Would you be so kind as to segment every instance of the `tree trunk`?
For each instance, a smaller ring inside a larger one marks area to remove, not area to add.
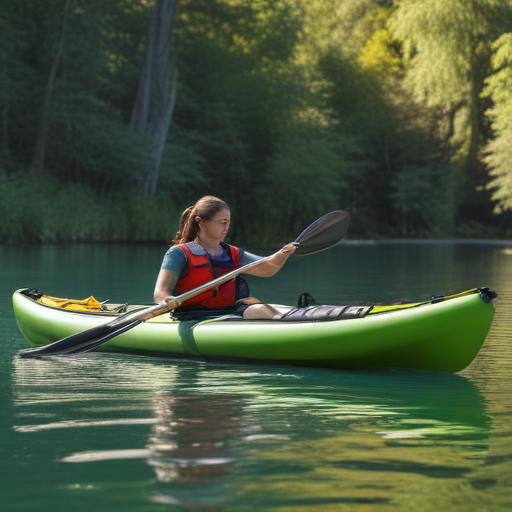
[[[470,143],[468,151],[467,163],[468,175],[473,186],[477,185],[479,162],[479,154],[481,142],[480,123],[480,99],[481,87],[474,83],[473,82],[470,101]]]
[[[70,8],[73,0],[67,0],[65,7],[62,25],[55,54],[53,60],[48,79],[36,133],[36,138],[32,166],[33,172],[39,175],[43,173],[46,152],[48,140],[49,124],[49,110],[55,84],[56,76],[62,55],[67,24]]]
[[[152,14],[146,47],[145,56],[136,99],[132,113],[131,124],[152,139],[152,149],[146,172],[141,178],[139,183],[141,194],[146,195],[155,195],[161,162],[175,101],[177,77],[174,67],[171,70],[170,55],[170,49],[173,23],[176,4],[176,0],[157,0]]]
[[[443,113],[443,117],[445,128],[445,133],[443,139],[444,144],[448,147],[450,140],[453,136],[455,132],[455,117],[458,111],[464,106],[464,102],[459,102],[457,103],[452,103],[444,109]]]
[[[470,142],[468,150],[467,167],[469,177],[472,184],[475,187],[483,184],[481,180],[486,178],[482,175],[483,167],[480,158],[480,153],[482,145],[482,119],[484,115],[481,102],[481,96],[487,74],[489,69],[491,58],[491,54],[487,52],[483,53],[478,47],[478,42],[472,49],[472,58],[471,62],[472,68],[471,79],[470,114]]]

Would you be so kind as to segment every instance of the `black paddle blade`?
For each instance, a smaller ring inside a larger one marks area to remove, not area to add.
[[[133,321],[128,319],[123,322],[119,322],[114,325],[108,323],[80,332],[71,335],[67,337],[44,346],[24,350],[19,353],[20,357],[32,357],[56,355],[70,354],[89,351],[104,343],[115,336],[132,328],[139,324],[142,320]]]
[[[134,321],[115,330],[104,336],[96,339],[95,340],[91,340],[84,344],[77,346],[72,347],[71,349],[60,353],[66,355],[80,353],[89,352],[102,345],[111,339],[129,330],[143,322],[142,318]]]
[[[338,210],[327,214],[320,218],[303,231],[295,241],[298,246],[295,252],[296,256],[305,256],[319,252],[334,246],[340,243],[346,234],[350,220],[350,215],[347,211]]]

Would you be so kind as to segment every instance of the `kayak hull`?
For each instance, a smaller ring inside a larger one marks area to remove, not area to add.
[[[197,322],[173,320],[167,315],[156,317],[112,339],[97,350],[120,351],[222,358],[235,358],[328,368],[389,368],[457,372],[468,366],[478,354],[491,327],[494,311],[492,300],[484,301],[478,292],[435,303],[358,318],[319,322],[290,322],[261,320],[219,319]],[[13,294],[13,307],[20,331],[32,347],[45,345],[70,335],[108,322],[116,318],[115,314],[63,310],[41,304],[29,296],[21,289]]]

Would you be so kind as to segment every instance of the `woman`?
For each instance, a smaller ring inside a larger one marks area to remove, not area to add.
[[[179,295],[197,287],[213,279],[261,258],[250,254],[224,242],[229,229],[231,217],[228,204],[215,196],[205,196],[183,212],[179,228],[172,247],[166,253],[155,286],[154,297],[156,302],[170,301],[173,295]],[[238,282],[234,279],[216,288],[206,292],[182,304],[173,314],[178,317],[201,318],[214,315],[233,314],[249,319],[265,318],[270,319],[279,318],[292,308],[282,309],[262,303],[256,299],[248,297],[236,287]],[[260,264],[248,270],[247,274],[263,277],[270,277],[278,272],[296,248],[293,244],[288,244]]]

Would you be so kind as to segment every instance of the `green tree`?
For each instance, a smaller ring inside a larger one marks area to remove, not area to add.
[[[512,210],[512,33],[505,33],[493,45],[494,52],[492,63],[494,73],[487,78],[484,95],[492,100],[493,106],[487,111],[495,137],[487,144],[485,161],[491,169],[490,173],[493,178],[487,187],[493,190],[492,198],[496,203],[496,211]]]
[[[504,0],[455,0],[448,2],[441,0],[396,0],[396,10],[392,22],[393,33],[403,44],[403,50],[407,63],[406,84],[413,93],[416,100],[439,111],[439,120],[445,139],[455,151],[455,156],[471,178],[474,187],[479,167],[479,151],[483,142],[482,125],[483,108],[481,94],[488,68],[490,56],[490,44],[501,25],[500,15]]]
[[[11,168],[17,156],[13,152],[14,141],[19,135],[16,130],[15,115],[19,108],[19,104],[23,102],[26,85],[30,76],[30,68],[21,60],[21,55],[26,49],[24,30],[14,23],[12,9],[8,2],[4,0],[0,4],[0,173],[6,168]]]
[[[260,214],[263,198],[270,193],[265,187],[270,160],[277,149],[279,133],[289,116],[301,88],[300,79],[290,62],[300,26],[291,1],[281,0],[271,4],[265,1],[247,2],[240,0],[196,0],[192,2],[182,1],[178,10],[175,28],[176,52],[180,71],[176,106],[168,149],[175,152],[179,145],[188,149],[180,155],[193,155],[188,164],[182,159],[180,166],[180,176],[172,177],[172,158],[165,156],[161,174],[167,178],[159,186],[169,191],[169,195],[179,201],[186,195],[192,201],[204,193],[213,193],[227,199],[236,214],[232,236],[247,239],[253,231],[249,226],[250,218]],[[179,180],[183,180],[188,172],[191,176],[187,188],[171,186]]]
[[[140,46],[143,31],[134,29],[130,23],[135,9],[138,13],[140,27],[145,21],[139,1],[130,0],[110,5],[97,0],[60,0],[52,4],[52,9],[45,10],[39,3],[28,0],[32,16],[41,18],[40,24],[28,23],[28,36],[35,80],[24,85],[32,90],[31,98],[24,107],[37,129],[34,134],[36,142],[32,165],[41,174],[79,182],[98,190],[118,189],[120,180],[128,184],[135,183],[147,159],[149,140],[128,125],[127,104],[117,105],[119,82],[119,62],[123,56],[116,53],[114,32],[118,37],[121,32],[115,22],[117,18],[125,17],[124,35],[130,29],[133,42],[123,48],[127,53],[131,51],[134,59],[141,59],[142,53]],[[29,126],[25,126],[24,141],[28,146],[32,132]],[[132,71],[131,79],[135,82],[138,75]]]
[[[448,165],[443,163],[435,153],[431,155],[424,155],[423,161],[416,160],[413,165],[405,165],[393,175],[391,198],[400,216],[400,235],[405,238],[412,236],[421,237],[437,236],[442,237],[450,234],[453,227],[454,195],[453,176]]]

